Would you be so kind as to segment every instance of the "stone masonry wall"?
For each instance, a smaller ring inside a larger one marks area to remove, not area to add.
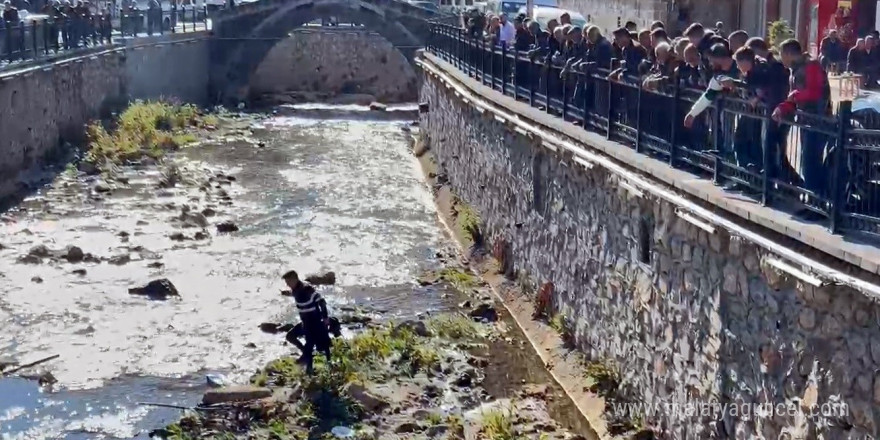
[[[381,102],[405,102],[414,100],[418,92],[416,75],[412,65],[391,43],[378,34],[360,30],[326,30],[298,30],[272,48],[251,78],[250,87],[251,95],[276,94],[292,91],[340,94],[364,94],[371,95]]]
[[[202,103],[207,93],[206,77],[208,68],[206,40],[192,40],[197,34],[190,34],[188,43],[170,42],[169,37],[150,39],[139,39],[128,46],[73,58],[9,74],[0,74],[0,155],[0,199],[21,190],[20,176],[39,165],[47,154],[69,142],[74,144],[84,138],[86,123],[96,118],[110,105],[129,99],[155,99],[160,97],[179,98],[188,102]]]
[[[444,87],[436,78],[425,76],[420,99],[430,107],[420,120],[421,132],[455,193],[480,213],[489,245],[501,237],[509,244],[515,272],[527,274],[535,284],[554,282],[554,307],[572,322],[577,346],[589,359],[619,364],[624,380],[623,392],[635,401],[655,408],[644,420],[663,431],[662,439],[767,439],[790,438],[861,439],[880,432],[880,307],[862,294],[845,287],[814,288],[771,268],[765,261],[772,254],[722,229],[711,234],[678,217],[672,204],[646,193],[638,197],[621,186],[621,177],[597,165],[589,170],[563,159],[495,119],[490,112],[480,113]],[[756,404],[781,404],[756,417]],[[818,405],[812,414],[796,410],[804,406]]]

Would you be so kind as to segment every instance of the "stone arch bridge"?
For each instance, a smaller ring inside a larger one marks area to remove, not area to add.
[[[398,0],[258,0],[229,9],[223,10],[212,16],[213,26],[213,35],[211,51],[211,88],[215,98],[221,101],[239,101],[247,98],[249,79],[271,48],[288,36],[291,30],[318,19],[335,17],[341,22],[359,23],[381,35],[395,46],[423,47],[430,34],[429,20],[442,18],[442,14]]]

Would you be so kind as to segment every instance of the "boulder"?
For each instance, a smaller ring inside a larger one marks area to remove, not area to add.
[[[207,232],[203,231],[199,231],[194,234],[193,239],[196,240],[205,240],[209,238],[210,238],[210,236]]]
[[[189,240],[191,239],[184,234],[180,232],[176,232],[174,233],[173,233],[168,236],[171,240],[176,241],[184,241]]]
[[[239,231],[239,227],[235,223],[231,221],[225,221],[218,224],[217,223],[216,228],[219,233],[226,233],[235,232]]]
[[[440,425],[435,425],[428,427],[425,434],[430,438],[440,437],[446,435],[449,430],[449,426],[445,424],[438,424]]]
[[[206,405],[213,405],[221,403],[240,402],[246,402],[271,397],[273,393],[268,388],[244,385],[232,386],[209,391],[204,394],[202,403]]]
[[[98,193],[107,193],[111,191],[112,189],[109,184],[105,182],[98,180],[93,187],[94,191]]]
[[[355,324],[367,324],[372,322],[372,318],[368,316],[351,313],[351,314],[347,313],[342,315],[338,318],[340,324],[346,325]]]
[[[35,276],[31,278],[31,281],[38,284],[43,283],[43,279],[42,278],[38,276]]]
[[[431,337],[432,334],[423,321],[409,320],[401,323],[396,326],[392,332],[392,334],[396,334],[401,330],[405,329],[410,331],[414,334],[421,337]]]
[[[138,288],[129,288],[129,294],[136,295],[141,295],[149,297],[151,299],[158,299],[163,300],[171,296],[179,297],[179,293],[175,286],[167,279],[157,279],[149,282],[146,286]]]
[[[2,371],[8,368],[13,367],[19,365],[18,361],[10,357],[4,357],[0,356],[0,371]]]
[[[381,111],[383,112],[387,110],[387,106],[384,104],[378,102],[374,102],[369,105],[369,109],[372,111]]]
[[[472,369],[468,369],[464,371],[455,379],[454,384],[459,387],[469,388],[473,385],[474,379],[476,376],[476,372]]]
[[[45,258],[51,256],[51,251],[44,245],[38,245],[33,247],[29,250],[28,255],[40,258]]]
[[[80,268],[81,269],[76,269],[71,272],[73,274],[80,276],[85,276],[87,273],[86,269]]]
[[[18,258],[17,262],[21,264],[38,264],[42,263],[42,259],[40,257],[33,255],[28,255],[22,256]]]
[[[96,175],[100,173],[100,170],[94,163],[86,161],[82,161],[77,164],[78,170],[88,175]]]
[[[422,426],[415,422],[410,421],[404,422],[400,424],[395,428],[394,432],[400,434],[417,432],[422,430]]]
[[[124,265],[130,262],[131,258],[129,254],[122,254],[120,255],[114,256],[107,260],[109,264],[118,265]]]
[[[164,263],[157,261],[155,261],[150,263],[146,266],[149,268],[156,269],[160,269],[164,267]]]
[[[209,223],[205,215],[199,212],[184,211],[178,218],[186,227],[198,227],[203,228],[207,227]]]
[[[495,308],[491,304],[487,303],[482,303],[470,312],[471,317],[476,320],[481,320],[489,322],[497,321],[498,317],[498,314]]]
[[[390,403],[371,392],[363,385],[355,383],[349,383],[346,387],[347,393],[365,409],[369,413],[375,413],[381,411],[390,407]]]
[[[307,276],[305,279],[306,282],[315,285],[334,285],[336,282],[336,277],[335,272],[330,271],[322,274],[315,274]]]
[[[65,259],[69,262],[81,262],[85,258],[85,254],[82,249],[76,246],[68,246],[62,256]]]
[[[215,210],[211,208],[204,208],[201,212],[202,215],[206,217],[211,217],[216,215],[217,214],[216,210]]]

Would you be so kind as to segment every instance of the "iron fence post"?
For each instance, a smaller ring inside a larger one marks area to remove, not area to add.
[[[583,78],[581,80],[583,85],[582,96],[582,127],[586,130],[589,118],[588,110],[589,108],[588,93],[588,82],[592,80],[591,75],[588,70],[584,71],[578,74]],[[588,67],[589,70],[591,67]]]
[[[762,193],[761,202],[763,206],[767,206],[770,202],[771,173],[768,171],[775,166],[771,162],[771,154],[774,147],[772,144],[772,139],[770,136],[770,127],[774,122],[768,118],[762,119],[761,140],[763,158],[762,185]]]
[[[43,19],[43,32],[44,40],[43,38],[44,46],[44,55],[48,57],[49,49],[50,27],[48,23],[48,19]]]
[[[613,127],[613,110],[614,96],[613,89],[614,81],[608,78],[602,80],[605,81],[607,85],[608,90],[607,95],[608,101],[607,118],[607,122],[606,137],[609,141],[612,137]],[[614,60],[612,60],[612,65],[613,67]]]
[[[635,144],[635,148],[636,152],[641,153],[642,151],[641,144],[642,132],[641,127],[642,111],[643,88],[638,84],[637,91],[636,116],[635,127],[636,135]]]
[[[847,185],[841,185],[841,179],[848,184],[848,177],[846,172],[844,151],[847,143],[848,129],[851,123],[852,101],[843,101],[839,103],[838,118],[838,133],[834,150],[832,156],[832,173],[831,204],[829,212],[830,229],[832,233],[838,233],[840,226],[840,215],[843,209],[844,198],[843,192]]]
[[[182,32],[184,33],[188,32],[186,30],[186,8],[185,6],[181,6],[182,10],[182,14],[183,18],[182,23]]]
[[[512,80],[514,96],[514,100],[518,100],[519,96],[518,85],[519,85],[518,73],[520,69],[519,58],[519,51],[514,47],[512,52],[513,58],[513,65]]]
[[[26,43],[25,32],[26,26],[24,21],[19,21],[19,32],[17,37],[18,43],[18,58],[21,60],[25,59],[26,53]]]
[[[489,76],[489,82],[490,88],[494,90],[495,88],[495,52],[494,43],[488,43],[489,49],[489,69],[490,67]]]
[[[527,80],[529,83],[529,102],[530,106],[534,106],[535,79],[533,78],[536,65],[534,58],[530,58],[527,67]]]
[[[501,89],[502,95],[506,94],[506,80],[507,76],[506,75],[505,68],[507,56],[507,46],[506,42],[502,41],[501,44],[501,59],[500,65],[501,73],[500,71],[501,83]]]
[[[560,76],[562,88],[562,107],[561,112],[562,120],[565,121],[567,116],[568,93],[567,89],[568,89],[568,72],[562,73],[561,71]]]
[[[171,17],[170,16],[169,21],[170,29],[172,34],[176,33],[176,22],[178,18],[177,5],[176,1],[172,2]]]
[[[552,63],[545,59],[544,63],[545,73],[544,83],[545,85],[545,112],[550,114],[551,110],[550,106],[551,104],[550,88],[551,89],[549,80],[551,76],[552,70]]]
[[[33,56],[34,60],[38,58],[38,52],[37,33],[38,25],[36,20],[31,20],[31,37]]]
[[[716,101],[716,111],[715,116],[713,119],[713,147],[716,153],[714,156],[713,167],[713,181],[716,185],[720,184],[721,178],[720,173],[720,169],[722,149],[722,122],[724,98],[722,97]]]
[[[676,164],[676,146],[678,130],[678,126],[681,122],[678,114],[680,95],[680,86],[679,79],[676,74],[674,77],[673,90],[673,98],[671,108],[671,112],[672,116],[671,121],[670,144],[669,155],[669,165],[674,168]]]
[[[485,39],[483,39],[481,45],[481,83],[485,86],[487,81],[486,74],[486,47],[487,43]]]

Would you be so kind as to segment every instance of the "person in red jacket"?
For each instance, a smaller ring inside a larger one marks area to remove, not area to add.
[[[797,110],[816,115],[831,115],[831,92],[827,74],[819,61],[811,59],[803,53],[802,45],[796,40],[791,39],[784,42],[780,48],[782,63],[791,70],[791,90],[786,99],[777,106],[772,115],[774,121],[779,122],[792,116]],[[804,127],[801,131],[801,170],[805,188],[823,196],[827,194],[826,180],[825,151],[828,140],[826,136]]]

